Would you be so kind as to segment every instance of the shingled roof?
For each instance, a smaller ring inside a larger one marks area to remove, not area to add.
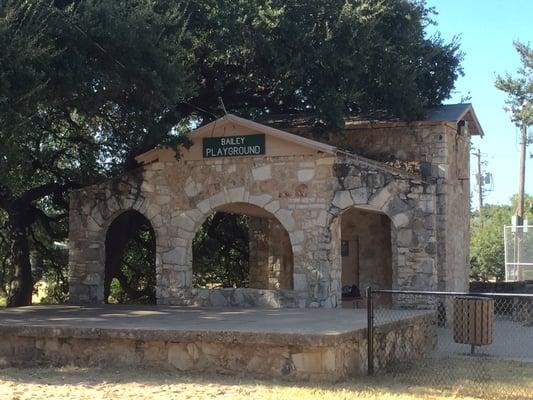
[[[459,103],[457,104],[447,104],[428,110],[426,114],[426,120],[431,121],[452,122],[459,123],[460,121],[464,121],[468,122],[468,127],[471,134],[479,135],[483,136],[484,134],[483,130],[478,120],[471,103]]]
[[[474,111],[472,104],[468,103],[459,103],[457,104],[446,104],[427,110],[424,118],[410,122],[422,123],[427,122],[431,123],[442,122],[449,122],[457,124],[463,121],[467,122],[470,134],[483,136],[484,132]],[[287,129],[291,127],[309,127],[314,119],[312,114],[281,114],[279,115],[268,115],[261,119],[261,122],[267,125],[275,126],[281,129]],[[393,123],[402,121],[396,118],[370,119],[359,116],[346,117],[346,127],[350,126],[355,126],[368,123]]]

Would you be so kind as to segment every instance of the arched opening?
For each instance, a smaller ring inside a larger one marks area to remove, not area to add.
[[[193,243],[193,286],[204,288],[248,288],[278,290],[289,290],[293,288],[293,257],[289,234],[274,215],[259,207],[245,203],[232,203],[217,208],[205,221],[197,231]]]
[[[106,253],[104,288],[104,298],[106,303],[127,304],[156,304],[156,277],[155,258],[156,246],[155,233],[149,220],[142,214],[132,209],[119,215],[110,225],[106,235],[105,247]]]
[[[393,276],[393,256],[391,234],[392,225],[389,217],[383,214],[369,210],[357,208],[350,208],[341,215],[341,227],[342,289],[343,307],[364,306],[364,302],[360,301],[364,296],[364,291],[370,285],[375,289],[391,289]],[[389,302],[388,296],[379,296],[385,303]]]

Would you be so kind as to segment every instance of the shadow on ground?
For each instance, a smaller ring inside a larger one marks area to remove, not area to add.
[[[139,387],[141,398],[147,398],[149,391],[161,388],[179,393],[187,393],[188,398],[203,398],[204,389],[208,388],[215,394],[219,392],[230,398],[242,397],[248,393],[255,399],[309,399],[313,398],[328,399],[356,398],[360,397],[382,399],[441,399],[453,397],[491,399],[533,399],[533,364],[496,361],[481,367],[475,364],[476,360],[429,360],[413,365],[401,365],[402,372],[385,372],[372,377],[362,377],[336,384],[302,383],[275,381],[216,375],[201,375],[178,373],[166,370],[145,369],[135,370],[120,368],[89,369],[72,367],[60,367],[14,368],[0,369],[0,384],[7,384],[11,387],[37,387],[42,384],[53,391],[55,387],[92,388],[101,388],[105,391],[119,391],[122,386],[129,387],[133,384]]]

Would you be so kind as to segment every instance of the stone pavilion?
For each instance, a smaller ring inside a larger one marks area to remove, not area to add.
[[[70,301],[77,303],[103,303],[106,256],[113,249],[106,249],[106,234],[113,221],[124,212],[139,212],[149,220],[156,238],[156,304],[168,305],[325,308],[342,307],[342,287],[357,286],[363,293],[366,286],[384,289],[467,290],[469,267],[469,148],[471,135],[482,135],[483,131],[470,104],[442,106],[429,112],[424,120],[412,122],[347,120],[344,134],[315,141],[305,120],[274,120],[261,124],[229,114],[190,133],[191,147],[175,150],[166,147],[156,148],[138,156],[139,168],[114,180],[74,191],[71,198],[69,243]],[[247,287],[221,288],[193,287],[193,261],[192,243],[196,233],[208,216],[217,212],[244,214],[250,216],[250,280]]]

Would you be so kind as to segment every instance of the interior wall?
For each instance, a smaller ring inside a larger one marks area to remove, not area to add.
[[[289,290],[293,289],[293,259],[289,235],[279,222],[272,218],[263,218],[251,217],[249,220],[250,256],[249,254],[250,277],[249,287],[260,289],[284,289]]]
[[[343,213],[341,224],[341,233],[342,239],[345,243],[342,257],[342,286],[351,286],[355,284],[363,295],[366,287],[371,286],[376,289],[392,289],[392,257],[391,234],[391,223],[389,218],[385,215],[374,212],[358,209],[350,209]]]

